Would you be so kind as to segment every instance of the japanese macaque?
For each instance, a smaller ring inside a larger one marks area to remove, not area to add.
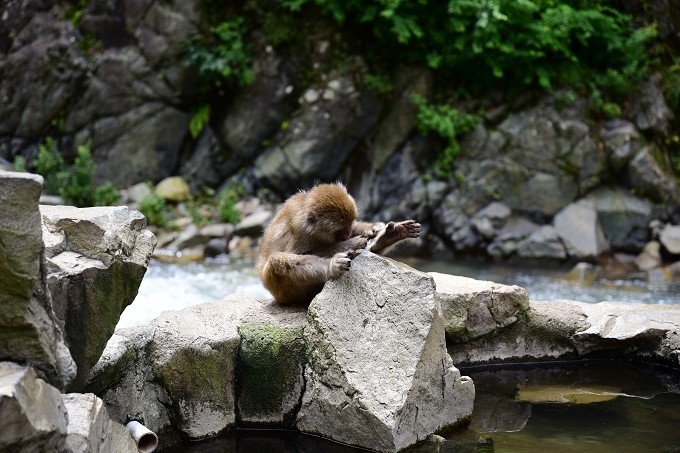
[[[327,280],[337,278],[350,269],[351,260],[364,248],[379,254],[385,254],[398,243],[409,238],[418,238],[422,226],[413,220],[374,224],[355,220],[359,214],[355,202],[342,184],[320,184],[308,191],[295,194],[288,199],[265,230],[257,264],[258,270],[264,285],[281,304],[308,304],[322,289]]]

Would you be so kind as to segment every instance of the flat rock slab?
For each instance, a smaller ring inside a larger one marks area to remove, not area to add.
[[[474,385],[469,378],[461,376],[446,351],[444,328],[432,278],[407,266],[368,252],[364,252],[353,261],[351,270],[336,281],[330,281],[309,306],[307,338],[310,357],[306,375],[306,388],[296,426],[302,431],[316,434],[349,444],[380,451],[398,451],[423,439],[444,426],[450,425],[470,416],[474,397]]]
[[[464,342],[490,333],[497,329],[511,325],[518,320],[518,316],[526,311],[529,307],[529,298],[526,290],[518,286],[511,286],[459,276],[432,272],[428,274],[434,279],[436,287],[436,295],[441,307],[447,338],[454,342]]]

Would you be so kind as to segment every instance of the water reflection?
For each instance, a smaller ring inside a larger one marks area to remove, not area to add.
[[[650,366],[642,366],[625,363],[597,362],[569,362],[480,368],[470,368],[461,370],[473,378],[477,393],[471,422],[468,429],[493,440],[493,452],[531,452],[546,451],[562,453],[581,452],[680,452],[680,432],[677,427],[680,422],[680,382],[677,372]],[[544,402],[527,402],[520,396],[523,389],[551,389],[573,388],[578,389],[617,389],[617,397],[605,400],[579,401],[584,404]],[[454,442],[461,433],[454,433],[449,439]]]

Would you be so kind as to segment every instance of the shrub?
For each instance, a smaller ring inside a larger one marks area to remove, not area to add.
[[[94,206],[94,189],[92,179],[92,175],[95,169],[95,165],[92,159],[90,152],[89,147],[80,145],[77,149],[77,154],[73,166],[58,173],[57,178],[61,184],[58,192],[67,204],[73,204],[76,206]]]
[[[80,207],[109,205],[116,204],[119,200],[119,195],[117,190],[111,183],[107,183],[95,189],[93,184],[92,177],[96,167],[91,155],[89,147],[85,145],[78,146],[77,155],[73,164],[69,166],[64,160],[60,153],[54,140],[48,137],[39,147],[38,156],[33,162],[36,172],[44,177],[43,191],[48,194],[61,196],[65,203]]]
[[[139,209],[142,214],[147,218],[149,224],[152,224],[161,227],[165,226],[167,223],[167,218],[165,212],[166,204],[164,199],[154,194],[148,195],[142,198]]]
[[[94,193],[94,206],[110,206],[118,204],[120,201],[120,193],[116,187],[110,182],[107,182],[97,187]]]
[[[221,88],[225,82],[235,82],[241,85],[246,85],[252,82],[253,76],[250,66],[251,58],[246,49],[244,38],[245,30],[243,17],[234,17],[226,20],[209,29],[209,33],[205,35],[198,34],[184,41],[184,45],[187,56],[185,64],[196,69],[204,84],[203,90],[207,91],[211,88]]]
[[[591,85],[616,94],[632,89],[644,74],[646,65],[645,44],[654,33],[653,28],[633,27],[632,18],[608,6],[606,1],[578,0],[451,0],[447,2],[431,0],[408,1],[396,0],[283,0],[283,5],[294,13],[312,2],[339,23],[351,29],[360,46],[369,48],[368,52],[380,62],[423,64],[446,73],[467,87],[482,91],[497,87],[517,91],[530,86],[539,86],[548,89],[560,85],[589,89]]]
[[[421,133],[426,134],[432,132],[443,138],[447,139],[448,143],[446,147],[439,153],[433,167],[434,172],[439,176],[444,177],[448,176],[451,172],[454,161],[460,150],[460,146],[458,141],[458,137],[471,131],[475,128],[479,120],[477,115],[461,113],[456,109],[445,104],[439,105],[431,105],[427,103],[425,99],[419,96],[414,96],[413,99],[418,106],[417,121],[418,127]]]
[[[217,200],[217,206],[220,220],[229,223],[238,223],[240,219],[240,212],[235,206],[238,200],[240,189],[235,187],[224,188],[218,195]]]

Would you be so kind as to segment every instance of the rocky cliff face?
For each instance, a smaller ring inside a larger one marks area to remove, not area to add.
[[[10,161],[19,154],[32,159],[40,142],[48,135],[56,138],[67,156],[77,144],[89,143],[98,166],[96,178],[123,187],[146,180],[158,181],[170,175],[184,175],[193,190],[233,182],[243,184],[249,193],[276,193],[282,197],[319,181],[345,180],[368,218],[416,218],[425,224],[427,240],[419,244],[420,251],[453,251],[502,257],[591,259],[610,250],[637,253],[654,236],[648,221],[680,222],[680,193],[671,171],[658,163],[659,147],[669,135],[674,118],[654,77],[641,86],[625,106],[620,118],[603,122],[590,117],[585,102],[572,93],[521,96],[514,104],[493,103],[490,99],[474,101],[487,112],[475,130],[462,139],[461,152],[447,178],[431,177],[432,163],[443,145],[434,137],[424,136],[417,131],[412,94],[433,95],[432,74],[421,68],[404,68],[392,76],[393,91],[388,95],[377,95],[359,82],[367,70],[361,55],[346,55],[342,65],[333,64],[333,54],[344,50],[347,38],[321,22],[307,30],[303,48],[276,46],[262,29],[248,30],[254,81],[246,86],[231,85],[209,97],[210,120],[197,137],[189,133],[190,120],[204,98],[198,95],[196,73],[186,64],[185,41],[205,26],[199,0],[169,1],[92,0],[76,17],[61,1],[8,1],[0,6],[0,157]],[[665,40],[672,46],[678,37],[673,2],[653,2]],[[579,225],[561,229],[559,217],[570,204],[579,201]],[[264,14],[259,2],[247,2],[243,10],[250,15]],[[574,244],[573,231],[588,232],[590,245]],[[611,219],[625,219],[622,227]]]

